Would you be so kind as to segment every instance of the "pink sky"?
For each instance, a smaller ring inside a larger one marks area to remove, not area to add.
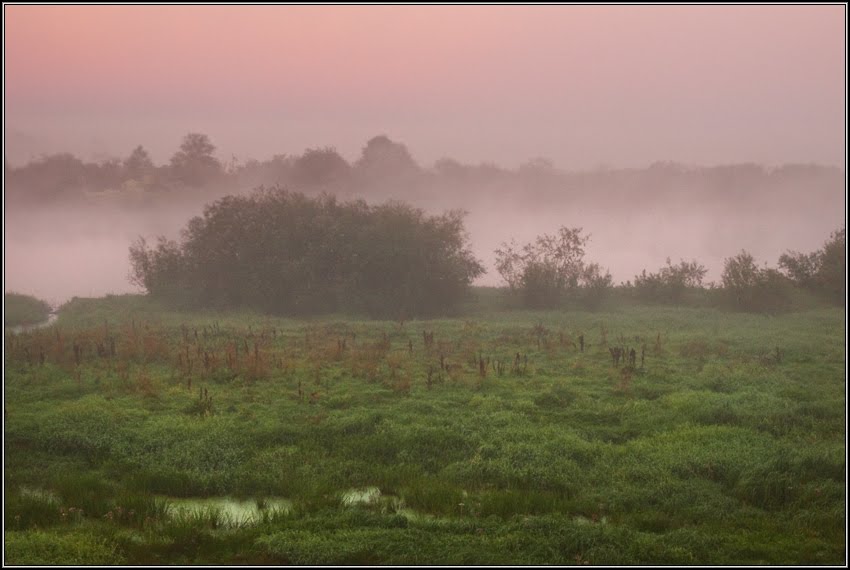
[[[123,157],[139,142],[149,148],[157,161],[165,161],[191,129],[210,134],[222,156],[265,158],[276,153],[299,153],[307,146],[333,145],[352,160],[369,137],[381,133],[406,143],[419,161],[426,165],[446,154],[472,163],[488,159],[512,167],[534,156],[549,156],[558,167],[643,166],[659,159],[704,164],[753,161],[769,164],[812,161],[844,167],[845,79],[845,6],[391,6],[6,6],[5,10],[5,95],[8,155],[12,158],[39,150],[69,149],[87,157],[93,153]],[[23,139],[30,147],[14,148]]]

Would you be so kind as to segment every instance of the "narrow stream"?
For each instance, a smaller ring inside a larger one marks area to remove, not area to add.
[[[47,320],[39,323],[31,324],[19,325],[4,327],[4,333],[18,334],[35,330],[48,327],[54,324],[58,318],[58,314],[52,311],[48,316]]]

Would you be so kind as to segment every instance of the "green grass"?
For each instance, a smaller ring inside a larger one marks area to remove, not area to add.
[[[32,296],[16,293],[4,293],[4,326],[14,326],[32,324],[43,322],[48,318],[51,308],[49,304]]]
[[[728,313],[712,309],[610,303],[598,311],[507,311],[499,291],[489,290],[471,300],[460,318],[399,323],[328,316],[305,321],[247,313],[175,313],[139,296],[76,299],[64,307],[56,327],[6,338],[5,506],[6,561],[13,564],[682,564],[841,564],[845,559],[845,393],[844,310],[825,308],[773,316]],[[189,513],[173,508],[181,499],[291,500],[291,509],[266,511],[254,521],[235,521],[214,508]],[[638,352],[638,367],[630,371],[614,366],[607,347],[621,342]],[[379,498],[355,505],[344,500],[346,491],[378,487]],[[425,349],[422,331],[434,331],[434,347]],[[587,342],[584,354],[571,344],[581,333]],[[489,359],[486,377],[479,375],[479,358]],[[440,370],[440,354],[451,369]]]

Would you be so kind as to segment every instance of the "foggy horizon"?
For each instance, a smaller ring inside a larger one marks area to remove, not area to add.
[[[661,160],[693,165],[816,163],[844,168],[845,70],[842,6],[489,6],[391,6],[385,7],[323,6],[6,6],[5,154],[15,166],[44,152],[70,151],[84,158],[124,156],[139,143],[145,145],[156,163],[165,162],[185,132],[205,132],[219,145],[219,159],[263,159],[277,153],[298,154],[305,148],[332,145],[348,160],[353,160],[366,139],[382,132],[406,145],[423,166],[447,156],[465,163],[493,162],[510,169],[536,157],[549,158],[558,169],[640,168]]]
[[[554,170],[567,174],[592,173],[611,171],[642,170],[660,165],[680,167],[684,169],[700,169],[746,165],[755,165],[769,172],[787,166],[811,166],[837,169],[844,172],[844,164],[821,162],[810,160],[789,160],[774,162],[761,162],[753,160],[732,160],[721,162],[682,161],[660,156],[650,161],[619,164],[603,161],[590,165],[567,167],[552,160],[552,153],[543,152],[533,156],[520,156],[509,158],[503,163],[485,157],[479,160],[467,160],[447,152],[435,151],[433,160],[422,160],[413,150],[417,145],[397,137],[391,131],[376,131],[366,136],[358,143],[352,143],[351,148],[345,149],[331,141],[299,146],[296,140],[287,149],[273,148],[266,149],[258,154],[228,152],[229,144],[220,140],[208,129],[201,128],[189,129],[180,133],[170,144],[165,143],[158,149],[142,139],[128,146],[104,145],[113,151],[96,150],[98,144],[106,144],[103,139],[93,136],[89,142],[93,149],[86,151],[86,143],[63,145],[49,142],[49,137],[35,135],[8,125],[5,131],[7,156],[6,160],[11,167],[19,168],[53,155],[70,154],[84,162],[100,163],[117,160],[123,161],[135,147],[141,146],[150,153],[156,167],[166,166],[178,147],[183,136],[191,132],[207,135],[216,147],[214,155],[222,164],[243,164],[248,162],[268,160],[277,156],[296,157],[311,149],[333,149],[351,165],[356,162],[368,140],[376,136],[384,136],[407,147],[416,163],[424,170],[432,169],[443,159],[453,160],[465,166],[493,166],[506,171],[514,171],[537,160],[548,161]]]
[[[4,158],[13,171],[48,154],[69,153],[85,162],[123,161],[141,144],[157,168],[165,169],[187,132],[205,133],[216,148],[212,156],[227,168],[284,155],[295,161],[308,149],[333,148],[353,168],[371,137],[383,134],[406,149],[413,161],[429,175],[400,183],[391,177],[326,186],[295,183],[284,177],[286,187],[309,194],[325,191],[378,203],[397,198],[434,214],[453,207],[467,210],[466,228],[473,250],[488,270],[475,284],[503,285],[493,266],[493,249],[513,238],[522,243],[562,226],[583,227],[590,236],[588,258],[609,269],[617,284],[662,266],[666,258],[701,261],[708,269],[707,281],[718,281],[723,260],[745,248],[771,267],[783,251],[815,251],[843,222],[841,187],[846,179],[844,6],[335,6],[6,6]],[[127,180],[104,186],[82,181],[71,207],[43,199],[9,206],[6,186],[5,289],[39,294],[56,303],[71,297],[135,291],[126,279],[128,245],[136,236],[173,238],[205,204],[227,193],[241,194],[279,178],[262,174],[231,177],[211,191],[168,197],[173,188],[121,198]],[[752,166],[781,174],[776,178],[731,174],[726,182],[705,170]],[[471,169],[464,181],[440,174],[435,164],[445,157]],[[837,172],[787,177],[781,176],[784,165],[819,165]],[[665,171],[671,164],[695,171],[691,177]],[[19,181],[16,196],[36,191]],[[497,166],[490,175],[475,169],[483,165]]]

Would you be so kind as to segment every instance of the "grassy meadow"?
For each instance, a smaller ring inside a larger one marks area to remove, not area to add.
[[[843,564],[846,558],[845,314],[843,309],[823,308],[772,316],[725,312],[717,309],[610,304],[597,311],[505,311],[496,291],[483,291],[459,318],[394,322],[335,316],[298,320],[247,313],[174,313],[139,295],[74,300],[62,308],[56,326],[5,337],[4,527],[6,564],[528,564],[703,564]],[[618,361],[613,348],[626,349]]]

